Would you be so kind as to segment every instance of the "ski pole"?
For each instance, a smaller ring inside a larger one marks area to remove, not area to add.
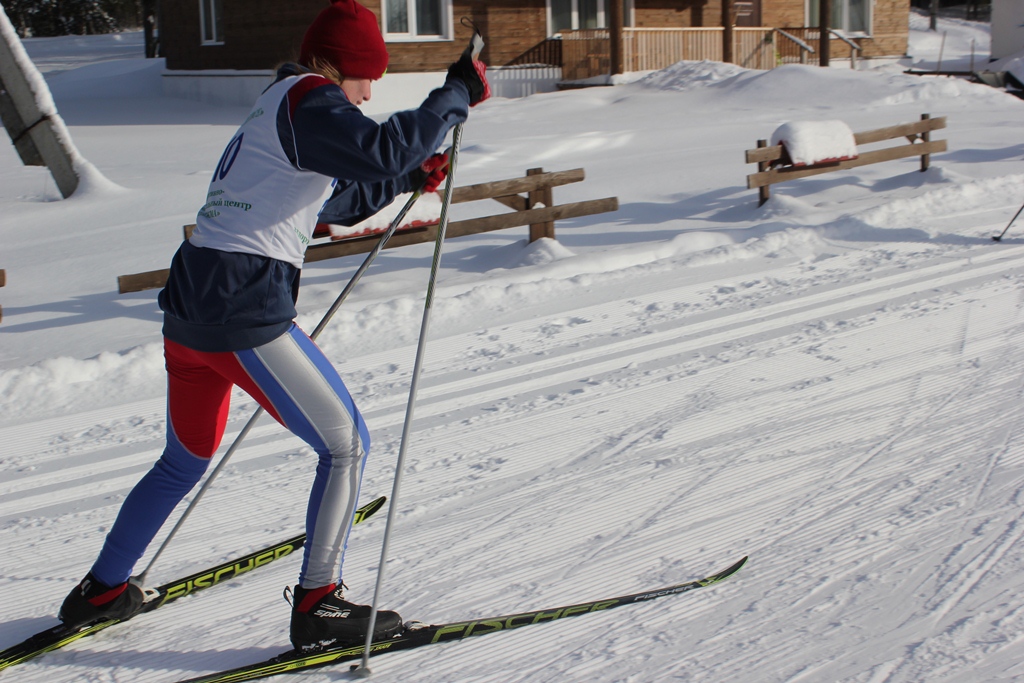
[[[1021,213],[1024,209],[1024,205],[1022,205],[1003,231],[997,236],[992,236],[993,241],[999,242],[1006,233],[1012,224]]]
[[[378,608],[378,600],[383,581],[392,527],[397,507],[395,503],[400,487],[418,387],[418,382],[423,360],[434,287],[448,220],[447,214],[451,196],[453,179],[457,160],[463,125],[459,122],[454,129],[452,151],[449,163],[449,171],[429,280],[416,355],[413,369],[408,402],[399,451],[388,513],[383,537],[381,553],[362,663],[358,666],[353,666],[352,670],[360,677],[368,677],[372,672],[368,666],[369,653],[372,642]]]
[[[212,483],[222,470],[265,411],[261,405],[244,426],[213,471],[209,475],[146,567],[139,575],[132,577],[132,582],[140,586],[144,586],[147,575],[191,513]],[[399,213],[350,279],[348,283],[322,318],[309,337],[314,340],[318,337],[374,260],[397,229],[414,204],[422,195],[422,186],[409,197]]]
[[[448,222],[448,213],[451,202],[463,127],[463,123],[459,123],[454,128],[448,174],[427,290],[416,355],[411,380],[409,396],[386,523],[383,536],[381,552],[368,626],[361,663],[350,668],[357,677],[368,677],[373,673],[369,667],[369,655],[372,645],[380,594],[383,583],[392,529],[394,524],[405,459],[414,412],[414,408],[425,350],[426,340],[435,284]],[[484,45],[482,37],[475,27],[473,37],[465,52],[474,58],[478,57]]]

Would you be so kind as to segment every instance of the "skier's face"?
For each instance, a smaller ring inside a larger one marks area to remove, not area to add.
[[[371,79],[365,79],[343,78],[340,85],[346,96],[352,104],[359,106],[364,102],[370,100],[371,96]]]

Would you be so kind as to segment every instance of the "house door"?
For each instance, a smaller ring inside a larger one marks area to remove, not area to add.
[[[733,4],[735,15],[735,26],[742,27],[757,27],[761,26],[761,0],[734,0]]]

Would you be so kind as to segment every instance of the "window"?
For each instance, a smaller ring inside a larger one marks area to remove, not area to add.
[[[871,35],[870,0],[831,0],[831,28],[841,31],[847,35],[860,36]],[[808,25],[817,27],[820,22],[819,4],[818,0],[808,0]]]
[[[222,19],[222,0],[200,0],[200,17],[201,39],[202,44],[207,45],[224,43],[224,35]]]
[[[564,30],[607,28],[609,19],[606,2],[617,1],[623,3],[624,26],[633,26],[632,18],[633,0],[548,0],[549,18],[549,36]]]
[[[428,39],[449,38],[451,34],[451,0],[382,0],[383,30],[386,39]]]

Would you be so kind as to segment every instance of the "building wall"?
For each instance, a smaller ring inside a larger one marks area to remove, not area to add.
[[[291,0],[287,2],[277,2],[273,0],[223,0],[224,45],[201,45],[198,2],[194,0],[164,0],[160,3],[162,46],[168,70],[220,69],[272,69],[279,63],[293,59],[297,56],[306,27],[326,4],[320,0]]]
[[[867,57],[892,56],[901,56],[907,53],[909,37],[909,22],[910,4],[909,0],[875,0],[872,33],[872,39],[868,41],[862,41],[862,56]]]
[[[805,0],[762,0],[762,21],[765,26],[784,28],[791,27],[801,27],[805,25]]]
[[[275,0],[223,0],[224,45],[201,45],[198,3],[193,0],[165,0],[161,3],[164,52],[169,70],[226,69],[250,70],[271,69],[282,62],[297,59],[305,29],[327,3],[322,0],[292,0],[286,3]],[[466,16],[478,26],[485,36],[496,36],[486,46],[482,57],[489,65],[502,66],[514,63],[536,63],[550,60],[552,47],[546,44],[546,0],[457,0],[453,3],[454,37],[449,40],[387,43],[390,56],[389,71],[397,73],[444,70],[457,58],[471,37],[472,30],[459,22]],[[364,0],[363,4],[380,18],[381,0]]]
[[[992,4],[991,25],[991,58],[995,60],[1010,56],[1024,49],[1024,0],[993,0]]]
[[[856,40],[862,47],[861,57],[896,57],[905,55],[908,47],[910,1],[906,0],[874,0],[871,38]],[[781,28],[801,27],[806,25],[806,7],[805,0],[762,0],[763,25]],[[841,41],[833,39],[830,48],[830,53],[833,57],[846,58],[849,53],[849,47]]]
[[[721,0],[634,0],[634,9],[635,27],[640,28],[653,28],[666,27],[679,28],[721,26]]]
[[[455,39],[448,41],[406,43],[389,41],[388,48],[391,59],[390,69],[400,72],[413,72],[443,70],[456,60],[471,38],[472,29],[460,23],[463,17],[472,21],[488,41],[480,58],[490,66],[504,66],[514,63],[541,63],[549,60],[552,47],[546,45],[546,0],[456,0],[453,4]],[[367,0],[366,5],[380,16],[380,0]]]
[[[198,3],[194,0],[164,0],[160,3],[163,48],[168,70],[266,70],[297,57],[306,27],[326,5],[326,0],[223,0],[224,45],[201,46]],[[560,64],[560,41],[546,40],[546,0],[453,0],[454,32],[453,39],[428,42],[388,42],[391,73],[442,71],[456,59],[470,38],[471,29],[459,23],[462,16],[471,19],[490,40],[481,58],[493,67],[515,64]],[[641,28],[721,26],[721,0],[634,0],[636,26]],[[864,57],[903,55],[907,49],[909,0],[875,0],[873,38],[863,41]],[[805,0],[761,0],[764,26],[797,27],[805,24]],[[380,18],[381,0],[364,0],[364,4]],[[837,45],[832,53],[838,56],[846,55],[846,48]]]

